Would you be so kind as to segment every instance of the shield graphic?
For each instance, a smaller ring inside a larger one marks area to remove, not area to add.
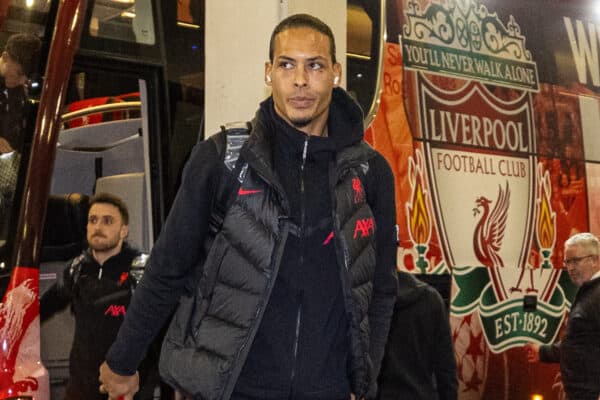
[[[505,351],[528,342],[548,343],[554,340],[562,323],[567,305],[568,278],[551,263],[559,257],[556,251],[556,216],[552,206],[559,206],[548,169],[553,163],[538,155],[535,121],[541,115],[539,85],[537,67],[516,19],[511,15],[505,24],[494,11],[476,0],[451,0],[443,2],[404,0],[402,4],[402,30],[399,38],[402,60],[403,109],[412,134],[413,154],[409,157],[405,173],[407,185],[401,186],[404,215],[399,219],[409,233],[398,263],[406,269],[426,273],[442,273],[449,269],[452,275],[451,322],[461,398],[488,398],[493,389],[485,389],[486,381],[498,383],[500,376],[509,378],[511,366],[522,361],[521,353]],[[509,379],[504,379],[504,398],[509,392]],[[505,372],[498,373],[500,359]]]
[[[514,90],[508,95],[499,96],[481,82],[453,79],[454,85],[450,88],[424,72],[412,72],[416,95],[415,100],[418,117],[412,128],[424,157],[432,211],[446,265],[451,266],[459,291],[453,302],[452,312],[456,315],[465,315],[477,309],[491,351],[499,352],[533,339],[545,343],[553,339],[563,317],[564,297],[557,285],[561,271],[553,268],[548,261],[555,239],[553,212],[550,207],[550,183],[547,173],[537,164],[531,92]],[[536,311],[523,312],[523,296],[536,297],[538,306]]]
[[[494,96],[480,83],[471,80],[458,90],[448,91],[437,87],[423,74],[418,73],[419,116],[429,179],[433,188],[432,197],[444,255],[450,266],[486,266],[489,270],[495,295],[500,301],[509,298],[511,278],[515,271],[525,266],[532,236],[532,224],[534,213],[535,150],[529,92],[524,92],[513,101],[504,101]],[[520,200],[511,202],[511,198]]]

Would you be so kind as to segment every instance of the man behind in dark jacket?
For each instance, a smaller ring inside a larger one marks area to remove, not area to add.
[[[0,159],[0,238],[5,239],[11,223],[10,218],[13,205],[13,199],[18,176],[22,149],[24,141],[23,130],[25,118],[24,112],[27,99],[27,93],[26,84],[29,77],[38,67],[41,42],[35,35],[22,33],[10,36],[0,56],[0,155],[3,155]]]
[[[0,57],[0,153],[6,153],[16,150],[21,153],[23,140],[22,134],[23,112],[27,98],[26,84],[30,76],[38,68],[41,42],[34,34],[22,33],[10,36]]]
[[[97,389],[98,369],[122,322],[131,298],[132,287],[139,278],[130,274],[132,267],[141,268],[146,257],[125,242],[128,232],[128,211],[124,202],[114,195],[103,193],[95,196],[91,201],[88,215],[87,232],[88,249],[67,264],[62,276],[41,298],[40,318],[42,322],[54,314],[70,305],[75,318],[75,329],[69,364],[69,379],[65,396],[65,400],[81,400],[106,399],[106,395],[100,394]],[[138,398],[143,400],[152,398],[153,384],[143,386],[149,392]],[[144,366],[144,375],[150,370]]]
[[[457,384],[456,365],[446,305],[437,290],[408,273],[398,272],[399,293],[396,302],[389,336],[379,378],[379,400],[457,400]]]
[[[600,396],[600,260],[600,241],[596,236],[590,233],[580,233],[572,236],[565,242],[564,249],[565,258],[563,264],[574,284],[579,287],[572,305],[567,324],[566,332],[562,341],[553,344],[541,345],[533,343],[525,346],[528,362],[548,362],[553,363],[560,362],[561,377],[564,390],[569,400],[598,400]]]
[[[329,26],[311,16],[301,13],[282,20],[271,36],[269,60],[265,65],[265,83],[272,88],[272,96],[261,103],[246,141],[239,154],[244,163],[235,174],[241,184],[208,253],[204,247],[211,237],[208,229],[215,189],[223,175],[224,164],[213,139],[197,144],[184,171],[182,183],[169,216],[150,257],[149,264],[122,327],[100,371],[101,390],[109,392],[111,400],[121,395],[131,396],[137,385],[136,369],[148,343],[181,300],[163,347],[160,373],[190,399],[241,400],[346,400],[373,396],[397,290],[395,274],[396,238],[392,171],[383,157],[363,141],[363,114],[356,102],[341,88],[341,67],[335,58],[335,42]],[[179,312],[191,303],[196,311],[185,320]],[[185,296],[190,285],[199,296]]]

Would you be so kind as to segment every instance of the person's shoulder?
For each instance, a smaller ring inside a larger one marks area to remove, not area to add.
[[[188,181],[193,184],[197,184],[213,174],[213,173],[222,163],[222,158],[219,153],[215,140],[212,136],[204,140],[198,142],[194,145],[186,162],[183,174],[183,182]]]
[[[148,253],[138,252],[132,260],[130,265],[129,272],[130,276],[134,281],[134,283],[137,287],[145,271],[146,266],[148,263],[149,257]]]
[[[142,252],[138,252],[138,253],[132,260],[131,265],[132,267],[143,268],[147,265],[149,257],[150,256],[146,253]]]
[[[91,255],[89,249],[85,249],[87,250],[82,251],[79,255],[71,259],[67,264],[68,267],[71,268],[78,266],[85,263],[89,258]]]
[[[581,296],[577,296],[581,299],[579,301],[587,305],[585,307],[591,307],[596,308],[600,302],[600,278],[596,278],[583,284],[579,291],[581,292]]]
[[[370,158],[369,163],[371,164],[372,168],[379,172],[383,172],[388,171],[391,173],[391,168],[388,162],[384,156],[378,151],[376,149],[372,149],[373,151]]]
[[[219,132],[203,140],[199,141],[194,145],[190,158],[217,159],[219,151],[218,148],[218,143],[221,139],[218,138]]]
[[[445,306],[444,301],[442,296],[436,288],[431,285],[427,283],[424,283],[425,285],[423,289],[429,298],[431,302],[434,302]]]
[[[386,193],[389,192],[393,194],[393,190],[394,178],[392,170],[389,164],[382,154],[373,149],[373,153],[371,153],[367,163],[368,166],[365,171],[366,181],[369,190],[374,189],[378,192],[382,192]]]
[[[76,281],[85,263],[89,261],[90,254],[88,250],[85,250],[79,255],[68,261],[64,272],[65,278],[69,279],[73,281]]]
[[[589,286],[597,289],[600,288],[600,277],[596,277],[588,282]]]
[[[398,275],[400,283],[409,284],[413,286],[414,290],[418,292],[421,299],[421,301],[425,301],[431,305],[437,304],[446,307],[442,296],[435,286],[425,281],[423,277],[418,277],[409,273],[400,272]]]
[[[203,140],[198,142],[194,147],[190,156],[189,163],[195,168],[207,168],[211,170],[227,161],[227,152],[241,148],[242,144],[248,139],[249,131],[246,125],[234,124],[225,124],[222,129]]]
[[[596,297],[600,295],[600,278],[595,278],[586,282],[580,287],[579,291],[583,294],[593,294],[593,297]]]
[[[365,164],[367,167],[364,171],[368,178],[382,178],[386,179],[393,176],[391,168],[388,162],[382,154],[371,146],[370,144],[363,140],[360,145],[364,150]]]
[[[132,264],[138,260],[146,260],[147,254],[138,248],[127,241],[124,241],[120,252],[121,256],[125,257],[130,260]]]

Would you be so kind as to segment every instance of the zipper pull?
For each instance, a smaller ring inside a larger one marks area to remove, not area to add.
[[[306,135],[304,143],[302,158],[302,162],[301,169],[303,172],[307,154],[307,150],[309,137],[310,136]]]
[[[99,270],[98,277],[98,279],[101,279],[102,277],[102,271],[103,273],[102,265]]]

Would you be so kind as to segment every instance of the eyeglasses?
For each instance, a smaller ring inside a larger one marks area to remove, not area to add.
[[[585,256],[579,257],[574,257],[569,259],[565,259],[563,262],[563,268],[566,268],[571,265],[573,266],[578,264],[581,261],[587,258],[597,256],[594,254],[590,254]]]

